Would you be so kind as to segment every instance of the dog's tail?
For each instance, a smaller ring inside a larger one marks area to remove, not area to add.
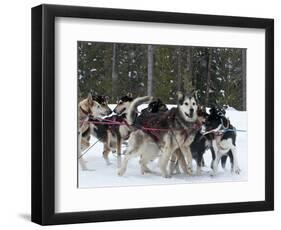
[[[139,97],[133,100],[128,109],[127,116],[127,121],[129,125],[132,125],[134,122],[136,114],[137,107],[142,104],[146,102],[150,102],[153,98],[152,96],[146,96],[142,97]]]

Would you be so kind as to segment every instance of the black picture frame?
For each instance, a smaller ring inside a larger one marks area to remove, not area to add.
[[[31,210],[33,222],[43,225],[64,224],[107,221],[138,219],[202,215],[273,210],[274,206],[274,19],[238,17],[177,13],[101,8],[54,5],[40,5],[32,8],[32,205]],[[195,205],[114,210],[62,213],[55,213],[55,90],[55,22],[55,17],[63,17],[116,20],[163,23],[185,24],[250,28],[258,28],[265,29],[265,126],[265,201]]]

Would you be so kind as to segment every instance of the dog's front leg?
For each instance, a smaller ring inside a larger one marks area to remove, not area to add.
[[[80,130],[78,133],[78,156],[80,165],[83,171],[84,170],[88,170],[87,166],[86,165],[87,162],[85,160],[82,155],[82,149],[81,145],[82,139],[82,133]]]
[[[118,171],[118,175],[120,176],[124,175],[125,171],[126,173],[128,163],[131,158],[138,156],[138,153],[132,151],[135,149],[130,149],[132,150],[128,150],[125,155],[124,159],[119,170]]]
[[[217,152],[215,160],[212,162],[213,170],[212,174],[210,175],[212,176],[216,176],[217,175],[218,167],[219,162],[221,158],[221,153],[219,152]]]
[[[183,155],[180,150],[178,150],[181,156],[178,160],[179,164],[181,168],[185,174],[188,174],[187,164]]]
[[[231,150],[233,157],[233,163],[232,171],[233,173],[233,169],[236,174],[239,174],[241,171],[238,165],[238,161],[237,156],[236,147],[233,145],[232,144]]]
[[[151,171],[147,166],[147,165],[149,161],[149,159],[145,158],[144,155],[141,155],[139,163],[140,163],[141,169],[141,173],[143,174],[147,173],[151,173]]]
[[[167,166],[169,159],[169,148],[164,149],[166,148],[164,148],[163,152],[164,152],[161,157],[160,160],[160,167],[161,173],[164,178],[169,178],[170,176],[168,172],[167,171]]]
[[[216,175],[218,166],[218,161],[219,163],[218,156],[218,148],[216,140],[212,140],[212,144],[210,148],[212,154],[212,158],[211,167],[213,171],[212,171],[211,175],[214,176]]]
[[[170,177],[169,173],[167,171],[167,165],[170,158],[171,153],[175,152],[171,150],[171,143],[172,141],[170,135],[167,135],[165,138],[165,144],[162,152],[163,152],[159,160],[161,173],[163,177],[168,178]]]
[[[188,146],[183,146],[181,150],[181,151],[183,154],[187,162],[187,173],[188,175],[192,175],[192,154],[190,150],[190,147]]]
[[[169,172],[168,172],[171,177],[176,169],[176,173],[180,173],[178,165],[178,163],[180,155],[176,152],[175,153],[174,152],[170,158],[169,167]]]
[[[196,160],[197,167],[196,170],[196,175],[198,176],[202,175],[202,159],[199,155]]]
[[[118,134],[117,139],[117,167],[120,168],[121,164],[121,151],[122,139]]]
[[[162,176],[166,178],[169,178],[170,176],[168,172],[167,173],[167,168],[169,160],[171,155],[174,151],[174,150],[176,150],[171,148],[172,142],[172,136],[170,134],[166,134],[163,139],[164,139],[164,147],[162,149],[162,154],[159,160],[159,164]]]
[[[110,150],[110,145],[112,137],[111,133],[108,129],[107,133],[106,140],[104,143],[103,156],[103,157],[105,160],[107,165],[109,165],[112,163],[109,160],[109,155],[111,148]]]
[[[107,143],[104,143],[103,157],[105,160],[107,165],[110,165],[111,163],[109,160],[109,156],[108,158],[110,151],[110,149]]]
[[[184,173],[188,174],[187,165],[184,157],[180,149],[178,148],[174,153],[173,155],[176,155],[177,159],[177,166],[181,166],[180,167]],[[179,171],[180,174],[180,172],[179,168],[175,167],[177,168],[175,169]]]
[[[222,155],[222,153],[220,153],[217,141],[216,140],[215,138],[213,141],[212,139],[212,149],[211,147],[212,155],[212,159],[213,159],[211,164],[213,171],[211,174],[211,176],[216,176],[217,174],[218,169],[218,165]]]

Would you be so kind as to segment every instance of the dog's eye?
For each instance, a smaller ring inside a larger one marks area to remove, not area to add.
[[[185,105],[188,106],[188,104],[189,103],[185,102]]]
[[[195,102],[193,102],[193,107],[195,104]]]

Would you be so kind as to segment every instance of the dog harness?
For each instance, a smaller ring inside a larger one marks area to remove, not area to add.
[[[176,109],[171,109],[171,110],[165,113],[161,114],[165,116],[159,119],[159,115],[155,114],[155,115],[151,117],[149,116],[142,122],[139,123],[141,124],[136,124],[136,128],[143,130],[146,133],[152,137],[154,141],[158,142],[161,140],[161,136],[166,133],[171,131],[173,135],[175,130],[176,131],[180,131],[181,135],[184,135],[184,141],[186,141],[189,136],[193,133],[197,132],[201,127],[201,123],[200,125],[199,122],[188,122],[188,123],[184,120],[177,117],[176,114],[177,113]],[[169,123],[170,124],[175,124],[176,122],[177,126],[178,127],[170,127]],[[148,119],[151,118],[153,119]]]

